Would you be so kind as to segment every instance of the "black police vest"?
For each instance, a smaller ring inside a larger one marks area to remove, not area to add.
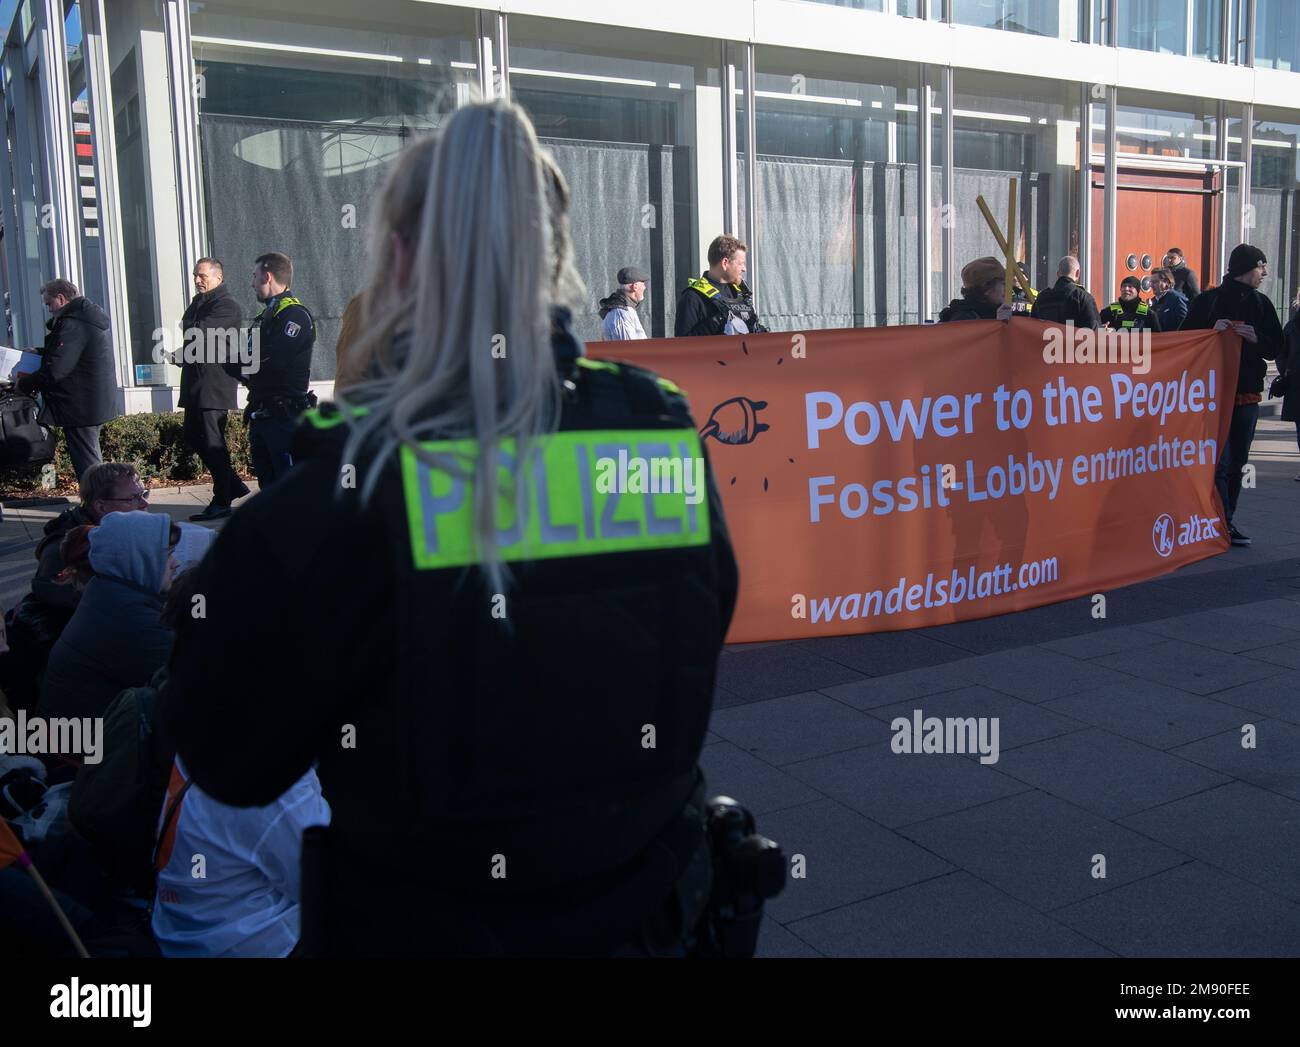
[[[403,867],[419,869],[424,886],[471,894],[514,895],[559,888],[613,874],[639,856],[690,799],[711,707],[717,656],[723,641],[713,537],[723,525],[712,517],[708,497],[637,490],[635,459],[702,459],[698,435],[682,404],[670,402],[669,383],[635,367],[582,359],[571,374],[560,423],[528,470],[528,505],[521,519],[503,509],[497,534],[514,583],[503,593],[486,592],[472,536],[473,481],[427,465],[409,450],[387,466],[376,496],[395,575],[397,707],[391,727],[401,750],[390,754],[392,808],[386,848],[397,847]],[[434,452],[477,453],[472,442],[424,445]],[[307,423],[328,427],[342,421],[313,411]]]

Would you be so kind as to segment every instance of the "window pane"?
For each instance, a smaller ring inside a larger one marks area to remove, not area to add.
[[[756,82],[757,194],[757,240],[761,255],[760,284],[764,319],[774,331],[917,323],[917,72],[915,66],[766,47],[758,49]]]
[[[1079,15],[1077,2],[1062,4],[1060,0],[952,0],[953,23],[1052,37],[1064,36],[1068,38],[1077,36]]]
[[[722,171],[720,45],[713,41],[512,15],[510,22],[509,68],[512,97],[531,115],[542,143],[549,148],[569,182],[572,202],[571,226],[578,269],[587,288],[587,301],[575,312],[576,330],[586,340],[601,337],[597,302],[612,292],[617,270],[627,265],[642,268],[651,276],[640,311],[643,327],[652,338],[673,334],[677,298],[687,279],[705,268],[701,245],[722,231]],[[697,191],[703,195],[697,224]]]
[[[1300,288],[1300,277],[1296,263],[1300,253],[1300,216],[1296,212],[1300,196],[1300,123],[1295,122],[1295,112],[1271,111],[1259,106],[1255,111],[1252,141],[1251,185],[1252,225],[1246,230],[1244,239],[1263,250],[1268,258],[1269,276],[1261,289],[1273,302],[1284,324],[1288,319]]]
[[[250,15],[245,7],[211,0],[190,5],[199,100],[199,134],[209,252],[222,261],[251,317],[256,308],[244,286],[255,256],[266,250],[281,250],[295,262],[295,290],[316,317],[318,334],[312,369],[313,381],[334,377],[336,344],[343,308],[364,282],[370,211],[391,159],[416,135],[434,129],[468,94],[475,80],[473,12],[402,0],[367,0],[364,24],[330,19],[305,0],[282,0],[262,15]]]
[[[1255,65],[1300,72],[1300,6],[1293,0],[1256,0],[1255,31]]]
[[[1010,178],[1017,178],[1018,256],[1028,268],[1031,285],[1040,290],[1054,283],[1058,259],[1079,252],[1080,91],[1076,84],[957,70],[954,88],[954,174],[955,260],[958,267],[980,256],[1002,254],[978,207],[977,196],[984,198],[999,225],[1005,232]]]

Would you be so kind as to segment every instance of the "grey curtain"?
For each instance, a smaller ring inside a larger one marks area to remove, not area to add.
[[[677,296],[691,272],[691,177],[690,150],[680,147],[544,138],[541,143],[549,149],[568,181],[572,200],[570,224],[578,270],[587,288],[588,299],[575,313],[575,330],[585,340],[600,339],[600,321],[596,303],[614,290],[617,270],[626,266],[639,266],[651,276],[640,312],[643,325],[650,337],[672,336]]]
[[[375,194],[402,139],[397,130],[204,114],[200,129],[210,250],[225,265],[234,295],[243,302],[249,319],[260,309],[247,286],[254,258],[267,251],[282,251],[293,260],[295,271],[293,292],[311,310],[318,328],[311,375],[313,380],[331,380],[335,373],[335,350],[342,313],[349,299],[360,290],[365,274],[367,228]]]
[[[792,331],[917,323],[919,297],[916,285],[917,170],[894,164],[758,156],[758,192],[756,269],[759,315],[772,330]],[[741,228],[745,225],[747,202],[742,191],[739,203]],[[745,161],[738,160],[738,182],[745,185]]]

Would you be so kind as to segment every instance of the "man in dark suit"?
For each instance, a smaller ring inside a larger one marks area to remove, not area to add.
[[[17,375],[17,388],[26,395],[42,394],[43,402],[39,423],[63,428],[73,467],[79,482],[88,468],[101,462],[99,438],[100,426],[119,415],[115,369],[107,314],[97,305],[84,297],[73,283],[63,279],[52,279],[41,288],[42,301],[50,314],[40,367],[36,372]]]
[[[239,478],[232,465],[225,434],[229,411],[237,407],[237,380],[223,366],[241,350],[242,309],[224,283],[223,264],[211,257],[198,260],[193,274],[196,293],[182,318],[184,340],[181,359],[180,407],[184,409],[183,431],[186,440],[213,477],[213,497],[209,506],[189,519],[199,521],[215,520],[230,515],[233,501],[249,493],[249,489]]]

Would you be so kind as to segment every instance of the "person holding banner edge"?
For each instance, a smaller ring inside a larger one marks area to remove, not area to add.
[[[1254,246],[1243,243],[1234,248],[1230,256],[1228,270],[1219,286],[1201,293],[1193,301],[1180,330],[1210,329],[1234,331],[1241,339],[1241,362],[1227,442],[1222,449],[1214,480],[1227,518],[1229,535],[1233,545],[1248,546],[1252,541],[1232,523],[1243,483],[1243,474],[1255,432],[1268,362],[1277,358],[1283,347],[1283,333],[1274,305],[1259,289],[1268,272],[1266,254]]]

